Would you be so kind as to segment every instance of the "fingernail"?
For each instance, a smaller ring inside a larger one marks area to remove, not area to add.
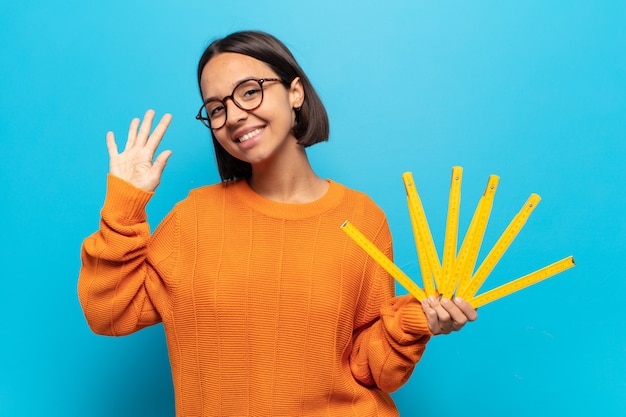
[[[464,300],[462,298],[458,297],[454,297],[454,302],[458,304],[461,304]]]

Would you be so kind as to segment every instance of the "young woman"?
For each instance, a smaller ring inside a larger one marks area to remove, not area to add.
[[[465,300],[415,299],[411,296],[394,296],[394,280],[339,229],[348,219],[389,256],[393,256],[391,238],[385,215],[367,196],[316,175],[307,158],[305,147],[328,138],[328,120],[323,106],[308,79],[286,47],[273,36],[260,32],[238,32],[210,44],[197,67],[203,104],[197,117],[211,130],[222,183],[193,190],[186,199],[176,205],[151,236],[144,208],[158,185],[170,151],[154,155],[172,117],[165,114],[151,133],[154,111],[131,122],[125,149],[119,153],[113,133],[106,134],[111,166],[100,230],[84,241],[78,294],[88,323],[97,334],[124,335],[161,321],[165,327],[175,390],[177,416],[398,416],[389,394],[408,380],[431,335],[456,331],[478,315]]]

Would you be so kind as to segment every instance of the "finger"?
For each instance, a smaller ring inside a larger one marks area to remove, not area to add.
[[[144,146],[146,142],[149,137],[155,113],[154,110],[150,109],[145,114],[137,135],[136,142],[137,145]]]
[[[171,150],[167,150],[162,152],[162,153],[158,155],[153,164],[152,169],[155,175],[160,179],[160,178],[169,158],[172,154]]]
[[[450,300],[446,298],[439,299],[435,299],[434,304],[431,304],[437,313],[439,321],[439,325],[442,333],[447,334],[452,331],[452,317],[448,309],[450,303]]]
[[[131,121],[129,128],[127,140],[126,144],[125,149],[128,149],[134,146],[136,142],[136,139],[140,122],[140,118],[133,118]]]
[[[444,302],[448,299],[442,299],[441,301],[437,298],[433,297],[429,297],[428,300],[430,306],[435,312],[437,316],[437,323],[435,327],[438,328],[438,333],[443,334],[449,334],[452,330],[452,321],[451,317],[449,313],[440,302]]]
[[[453,301],[445,299],[441,300],[442,305],[450,315],[451,319],[451,330],[456,331],[460,330],[465,326],[468,321],[474,321],[477,317],[476,311],[469,303],[462,299],[455,297]]]
[[[118,155],[118,149],[117,145],[115,141],[114,133],[112,131],[108,131],[106,135],[106,143],[108,151],[109,156],[110,160]]]
[[[447,299],[443,299],[441,302],[443,307],[449,314],[451,318],[450,325],[450,331],[458,331],[467,323],[468,319],[464,313],[457,305],[454,301]]]
[[[455,297],[454,302],[457,306],[463,313],[466,317],[468,321],[473,321],[477,319],[478,315],[476,309],[473,308],[470,303],[459,297]]]
[[[146,145],[150,149],[155,152],[159,145],[172,119],[172,115],[168,113],[163,116],[156,127],[153,132],[150,136]]]
[[[428,325],[430,330],[433,335],[436,335],[440,333],[440,329],[439,324],[437,312],[430,306],[429,300],[428,298],[421,301],[422,308],[426,316]]]

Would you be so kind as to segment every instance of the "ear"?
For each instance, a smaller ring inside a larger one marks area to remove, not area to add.
[[[301,107],[304,101],[305,94],[303,86],[301,81],[299,77],[296,77],[291,83],[289,91],[290,103],[292,108],[296,109]]]

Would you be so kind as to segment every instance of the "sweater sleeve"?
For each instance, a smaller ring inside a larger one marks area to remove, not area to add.
[[[426,317],[419,302],[412,295],[394,296],[394,280],[388,273],[368,257],[366,269],[369,273],[369,291],[365,294],[357,320],[353,348],[350,359],[351,370],[355,378],[364,386],[375,386],[386,392],[393,392],[402,386],[409,378],[416,364],[420,360],[431,334]],[[383,240],[374,241],[385,253],[388,257],[392,258],[391,240],[386,222],[382,232]]]
[[[149,248],[151,241],[150,231],[145,208],[153,193],[141,190],[114,176],[108,175],[107,194],[101,214],[100,229],[83,242],[81,253],[82,264],[79,275],[78,288],[79,299],[89,326],[97,334],[116,336],[126,335],[161,321],[158,304],[165,305],[165,287],[150,258],[162,259],[165,255],[149,255]],[[167,233],[167,229],[175,229],[175,217],[171,212],[154,235]]]

